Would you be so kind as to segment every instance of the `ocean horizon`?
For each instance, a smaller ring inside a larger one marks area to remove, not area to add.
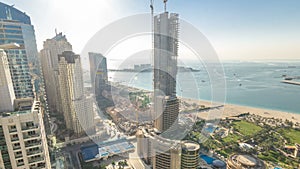
[[[192,99],[219,102],[224,100],[212,100],[212,90],[220,90],[225,91],[226,95],[225,104],[233,104],[243,106],[274,110],[293,113],[300,114],[300,106],[299,102],[300,98],[300,85],[285,84],[281,82],[285,77],[293,77],[300,76],[300,62],[289,62],[285,61],[267,62],[261,62],[224,62],[222,63],[224,71],[226,86],[224,89],[222,85],[214,84],[215,88],[211,89],[211,80],[203,65],[190,64],[186,67],[191,67],[201,71],[193,72],[178,72],[177,77],[177,94],[178,96]],[[118,82],[122,84],[147,90],[152,90],[152,80],[153,72],[108,72],[109,81]],[[299,81],[300,79],[295,79]]]

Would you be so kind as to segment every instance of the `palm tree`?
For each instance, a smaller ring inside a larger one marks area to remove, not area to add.
[[[113,167],[114,168],[115,168],[115,164],[116,166],[115,161],[111,161],[113,162],[111,163]]]

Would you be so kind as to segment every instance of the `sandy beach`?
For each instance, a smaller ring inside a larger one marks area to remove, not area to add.
[[[255,114],[263,117],[270,118],[275,118],[279,119],[286,120],[286,119],[294,122],[294,123],[299,122],[300,124],[300,114],[285,112],[273,110],[257,108],[244,106],[230,104],[226,104],[222,107],[202,112],[197,114],[199,118],[208,119],[212,119],[216,117],[226,118],[227,117],[234,116],[245,113]],[[186,103],[192,104],[194,103],[198,105],[203,105],[206,107],[211,107],[215,106],[222,105],[224,104],[215,103],[212,103],[208,101],[199,100],[195,100],[186,98],[183,98],[183,101],[188,102]]]
[[[224,118],[234,116],[236,116],[240,114],[247,113],[253,114],[268,118],[273,118],[292,121],[294,123],[298,122],[299,124],[300,122],[300,114],[286,112],[274,110],[259,108],[244,106],[231,104],[217,103],[213,103],[209,101],[201,100],[197,100],[189,98],[185,98],[179,97],[179,99],[191,105],[195,103],[197,106],[203,105],[206,107],[214,107],[224,105],[224,106],[217,109],[213,109],[205,111],[201,111],[203,112],[197,114],[197,116],[203,119],[213,119],[217,117],[218,118]],[[138,90],[146,92],[152,92],[150,91],[122,85],[124,87],[126,87],[131,90]]]

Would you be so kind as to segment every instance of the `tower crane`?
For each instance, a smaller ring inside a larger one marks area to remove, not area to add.
[[[166,13],[167,9],[167,0],[163,0],[164,2],[164,10]]]

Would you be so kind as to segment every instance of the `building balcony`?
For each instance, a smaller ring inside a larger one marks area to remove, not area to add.
[[[6,168],[12,168],[11,163],[9,162],[5,162],[4,165]]]
[[[9,129],[9,133],[16,133],[17,131],[17,129]]]
[[[24,165],[24,162],[19,162],[21,163],[17,163],[17,165],[18,167]]]
[[[13,151],[21,149],[21,146],[13,146],[13,150],[15,150]]]
[[[22,132],[30,131],[35,130],[36,130],[40,127],[36,126],[26,126],[22,127]]]
[[[19,141],[19,138],[17,137],[15,138],[11,138],[11,142],[14,142]]]
[[[3,138],[4,139],[0,139],[0,145],[5,144],[6,144],[6,140]]]
[[[2,154],[2,158],[7,159],[9,159],[9,155],[7,154]]]
[[[38,157],[40,158],[36,158],[30,159],[28,162],[30,163],[28,164],[37,163],[45,160],[44,159],[43,157]]]
[[[37,146],[41,146],[42,145],[41,142],[38,142],[34,143],[29,143],[25,144],[25,147],[28,148],[36,147]]]
[[[46,164],[45,166],[45,162],[38,162],[40,163],[35,163],[30,165],[30,169],[38,169],[45,168]]]
[[[41,150],[37,150],[35,151],[27,151],[27,156],[37,155],[43,153],[43,151]]]
[[[0,145],[0,150],[2,154],[6,153],[7,151],[7,147],[6,142],[4,145]]]
[[[33,139],[38,139],[42,136],[39,134],[35,134],[33,135],[23,135],[23,137],[24,141],[25,141]]]
[[[16,154],[15,157],[16,159],[21,158],[23,158],[23,155],[21,154]]]

